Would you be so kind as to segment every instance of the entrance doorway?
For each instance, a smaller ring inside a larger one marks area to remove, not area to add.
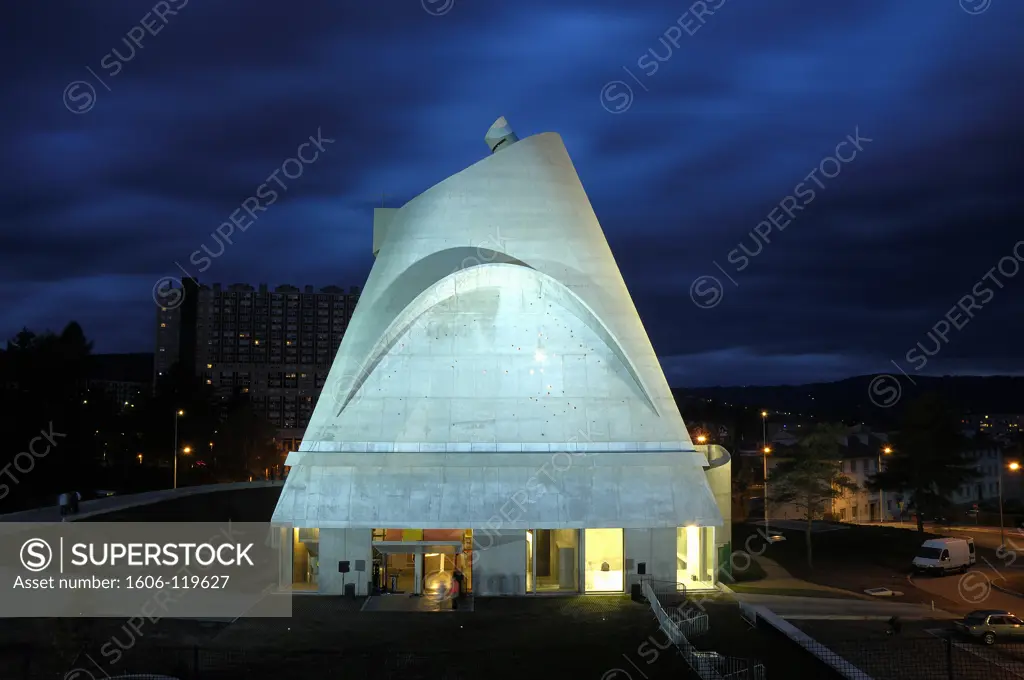
[[[536,529],[527,531],[526,593],[579,592],[579,531],[574,529]]]
[[[471,560],[464,547],[472,540],[470,531],[454,530],[389,530],[374,530],[372,546],[373,552],[374,585],[378,593],[402,593],[412,595],[433,595],[443,588],[450,589],[456,565],[463,571],[463,587],[465,595],[472,592]]]
[[[677,582],[684,584],[687,589],[707,589],[714,588],[714,527],[704,527],[690,526],[677,529]]]
[[[412,593],[417,592],[416,586],[416,560],[418,556],[414,553],[391,553],[384,555],[383,578],[384,589],[388,592],[395,593]]]

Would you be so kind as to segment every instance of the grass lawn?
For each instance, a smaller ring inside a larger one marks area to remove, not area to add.
[[[163,673],[174,677],[218,680],[315,677],[411,680],[418,678],[452,680],[522,678],[525,666],[536,678],[647,678],[651,680],[689,680],[694,677],[682,657],[672,652],[658,655],[654,664],[650,659],[651,643],[665,641],[649,606],[622,596],[597,596],[475,599],[474,611],[418,613],[357,611],[344,598],[323,596],[294,597],[292,618],[242,619],[201,632],[197,622],[160,621],[153,625],[144,622],[141,636],[125,632],[125,619],[81,619],[83,639],[71,645],[54,639],[55,620],[7,620],[0,628],[0,634],[22,628],[25,635],[0,639],[0,679],[64,678],[74,666],[92,670],[93,676],[81,671],[75,678],[100,678],[138,673]],[[124,657],[103,653],[113,634],[119,640]],[[89,665],[84,655],[74,662],[79,649],[97,662],[103,670]],[[22,672],[30,663],[32,675]]]
[[[737,559],[735,561],[737,566],[732,571],[732,576],[736,583],[743,583],[759,581],[766,577],[766,573],[760,564],[754,559],[749,560],[749,565],[747,560]],[[732,582],[725,578],[722,579],[730,586]],[[741,565],[745,569],[738,569]]]
[[[885,586],[901,591],[912,560],[923,541],[937,536],[929,534],[920,535],[915,530],[891,527],[850,525],[842,530],[817,532],[812,535],[812,547],[813,569],[807,566],[805,532],[787,530],[782,532],[787,540],[777,543],[767,544],[757,531],[756,525],[738,524],[733,526],[733,545],[741,547],[747,544],[753,552],[762,551],[765,557],[775,561],[795,577],[822,585],[861,592],[866,588]]]

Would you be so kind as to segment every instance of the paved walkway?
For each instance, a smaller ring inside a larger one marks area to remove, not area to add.
[[[131,508],[199,494],[277,486],[283,486],[284,480],[202,485],[124,495],[117,495],[81,502],[79,514],[67,516],[66,521],[74,521],[94,516]],[[0,514],[0,522],[62,522],[58,505],[54,505],[6,514]]]
[[[458,613],[474,611],[473,596],[467,596],[460,601],[458,609],[453,609],[451,600],[441,601],[435,596],[428,595],[418,596],[398,594],[367,597],[361,611],[368,612],[451,612]]]

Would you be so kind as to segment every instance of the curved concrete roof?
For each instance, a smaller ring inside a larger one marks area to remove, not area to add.
[[[532,527],[663,527],[722,523],[703,472],[708,460],[693,446],[649,340],[582,185],[559,135],[547,133],[514,142],[431,188],[387,217],[386,229],[378,229],[377,257],[300,447],[286,462],[293,466],[273,519],[299,526],[484,528],[508,499],[531,485],[542,491],[519,519]],[[555,478],[537,485],[538,468],[557,459],[570,462]]]
[[[568,154],[558,134],[546,133],[519,141],[429,189],[399,209],[393,217],[308,429],[302,450],[377,450],[389,444],[557,444],[568,442],[567,432],[588,431],[593,441],[656,443],[665,450],[694,450],[657,359]],[[549,428],[500,426],[501,418],[550,423],[557,413],[561,422]],[[476,422],[469,430],[447,428],[439,420]],[[480,417],[457,415],[471,407],[463,399],[472,399]],[[528,380],[530,370],[558,380]],[[545,366],[531,364],[533,356],[544,356]]]

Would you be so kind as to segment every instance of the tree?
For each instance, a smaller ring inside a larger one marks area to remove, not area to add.
[[[0,412],[0,423],[5,435],[4,457],[10,462],[18,452],[24,452],[31,441],[43,430],[53,429],[56,439],[51,451],[28,459],[21,457],[13,469],[8,468],[8,487],[5,494],[13,497],[6,502],[12,507],[52,501],[53,494],[74,489],[85,489],[93,474],[98,450],[95,422],[109,416],[109,404],[90,398],[87,385],[88,360],[92,348],[78,323],[70,322],[59,335],[49,332],[40,334],[24,329],[8,342],[0,363],[0,396],[5,406]]]
[[[262,477],[266,468],[276,466],[279,457],[274,441],[277,432],[275,427],[256,413],[247,396],[239,395],[235,399],[225,420],[221,425],[214,440],[218,473],[225,472],[238,479],[247,480],[249,476]]]
[[[746,520],[750,513],[750,503],[761,483],[762,472],[759,459],[756,471],[751,461],[742,456],[737,456],[733,458],[732,475],[732,494],[733,504],[732,513],[734,520]]]
[[[832,501],[840,497],[847,491],[854,491],[859,487],[842,473],[842,458],[839,448],[839,442],[845,435],[845,428],[837,425],[819,425],[801,440],[790,458],[783,460],[769,472],[769,491],[771,504],[790,504],[798,508],[806,520],[805,539],[808,568],[813,568],[812,551],[813,520],[831,507]]]
[[[908,404],[903,416],[900,430],[892,435],[893,453],[886,457],[885,469],[871,477],[867,483],[868,489],[907,492],[917,511],[917,530],[924,534],[924,513],[942,512],[952,492],[960,486],[977,478],[978,473],[964,457],[965,440],[959,429],[957,420],[944,400],[934,393],[928,393]]]

